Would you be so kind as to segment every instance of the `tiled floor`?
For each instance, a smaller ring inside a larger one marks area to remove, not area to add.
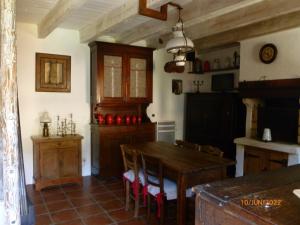
[[[139,218],[133,219],[133,210],[127,211],[124,210],[124,196],[123,182],[119,180],[102,181],[94,177],[84,177],[83,186],[75,185],[67,185],[48,188],[40,192],[35,191],[33,185],[28,185],[27,187],[28,193],[35,206],[36,214],[36,225],[61,225],[104,225],[109,224],[113,225],[117,224],[124,225],[143,225],[147,223],[145,218],[146,212],[145,208],[140,208]],[[152,220],[151,225],[156,223],[155,219]],[[177,222],[171,222],[170,224],[174,224]]]

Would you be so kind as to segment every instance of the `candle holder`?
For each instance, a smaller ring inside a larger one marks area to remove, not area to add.
[[[62,120],[58,114],[57,119],[57,136],[63,136],[61,137],[68,135],[76,135],[76,124],[73,120],[73,116],[74,115],[70,114],[68,119],[66,118],[62,118]]]
[[[193,81],[193,83],[196,87],[197,88],[196,93],[200,93],[200,88],[204,83],[203,79],[202,81],[196,80],[198,81]]]

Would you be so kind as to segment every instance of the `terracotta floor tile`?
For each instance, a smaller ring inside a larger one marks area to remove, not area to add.
[[[140,219],[134,219],[124,222],[119,223],[119,225],[146,225],[146,224],[145,220],[138,218]]]
[[[133,218],[134,214],[135,213],[131,210],[129,211],[125,211],[125,209],[121,209],[121,210],[114,211],[109,213],[112,218],[118,222],[127,221]]]
[[[62,186],[63,191],[67,193],[68,192],[78,191],[83,189],[83,187],[77,184],[67,184]]]
[[[80,219],[76,219],[76,220],[69,221],[57,224],[60,225],[83,225],[82,221]]]
[[[36,225],[92,225],[100,225],[104,224],[115,225],[146,225],[146,207],[141,207],[139,211],[139,218],[135,219],[133,217],[133,201],[131,201],[130,207],[130,211],[124,211],[125,200],[124,202],[125,195],[122,179],[100,179],[93,177],[84,177],[82,186],[75,184],[70,184],[48,188],[40,192],[34,190],[34,185],[30,185],[26,186],[28,194],[35,206],[37,223]],[[188,201],[188,208],[190,212],[193,212],[195,203]],[[149,225],[157,225],[158,223],[153,212],[153,215]],[[165,224],[168,225],[173,225],[177,222],[167,220]],[[194,214],[189,215],[189,222],[193,223]],[[175,213],[169,209],[168,217]],[[187,222],[186,225],[191,224]]]
[[[76,219],[78,216],[74,209],[70,209],[68,210],[61,211],[54,213],[52,213],[51,216],[52,218],[55,223],[59,223],[72,220]]]
[[[75,191],[66,193],[67,197],[72,198],[79,198],[88,197],[88,193],[87,192],[82,190],[77,190],[79,191]]]
[[[50,212],[60,211],[61,210],[68,209],[72,208],[72,205],[66,200],[61,201],[51,202],[47,204],[47,208],[48,208]]]
[[[93,195],[93,198],[97,201],[101,203],[113,200],[117,200],[116,196],[112,193],[110,192],[106,192],[108,193],[96,194],[98,195]]]
[[[42,215],[36,216],[36,224],[34,225],[47,225],[51,224],[51,220],[50,219],[49,214],[46,214]]]
[[[116,191],[111,192],[114,194],[114,195],[120,198],[125,198],[126,194],[125,195],[124,189],[120,189]]]
[[[94,204],[96,203],[92,200],[86,197],[82,198],[79,198],[71,199],[71,201],[75,207],[80,207],[88,205]]]
[[[48,213],[47,209],[45,208],[44,204],[39,204],[34,206],[36,215],[38,215]]]
[[[62,193],[58,193],[60,194],[55,194],[44,196],[44,198],[47,204],[48,203],[58,201],[65,200],[66,198],[64,194]]]
[[[63,190],[61,189],[56,189],[54,190],[47,191],[43,191],[40,193],[44,196],[50,196],[58,194],[62,194],[63,192]]]
[[[116,200],[111,200],[113,201],[109,201],[107,202],[101,203],[101,205],[105,210],[110,211],[124,208],[124,203],[120,202],[122,201]]]
[[[43,203],[43,200],[41,196],[30,196],[30,199],[34,205],[41,204]]]
[[[86,217],[97,214],[103,213],[105,212],[101,209],[95,204],[94,205],[82,206],[84,207],[76,208],[76,209],[81,217]]]
[[[106,186],[101,185],[90,189],[89,192],[89,193],[94,194],[98,194],[105,193],[109,191],[110,190],[105,187]]]
[[[101,215],[97,215],[89,217],[84,219],[85,224],[88,225],[105,225],[113,223],[113,222],[108,216],[104,214],[99,214]]]

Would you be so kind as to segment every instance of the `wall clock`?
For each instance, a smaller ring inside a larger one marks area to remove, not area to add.
[[[259,54],[260,59],[263,63],[268,64],[272,63],[276,58],[277,56],[277,49],[275,45],[270,43],[268,43],[261,47]]]

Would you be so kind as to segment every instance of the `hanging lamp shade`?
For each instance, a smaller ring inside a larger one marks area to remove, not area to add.
[[[183,24],[180,20],[173,28],[173,38],[168,41],[165,48],[168,53],[175,54],[179,52],[182,54],[184,54],[188,52],[193,51],[194,47],[194,44],[190,38],[186,37],[183,31]]]

